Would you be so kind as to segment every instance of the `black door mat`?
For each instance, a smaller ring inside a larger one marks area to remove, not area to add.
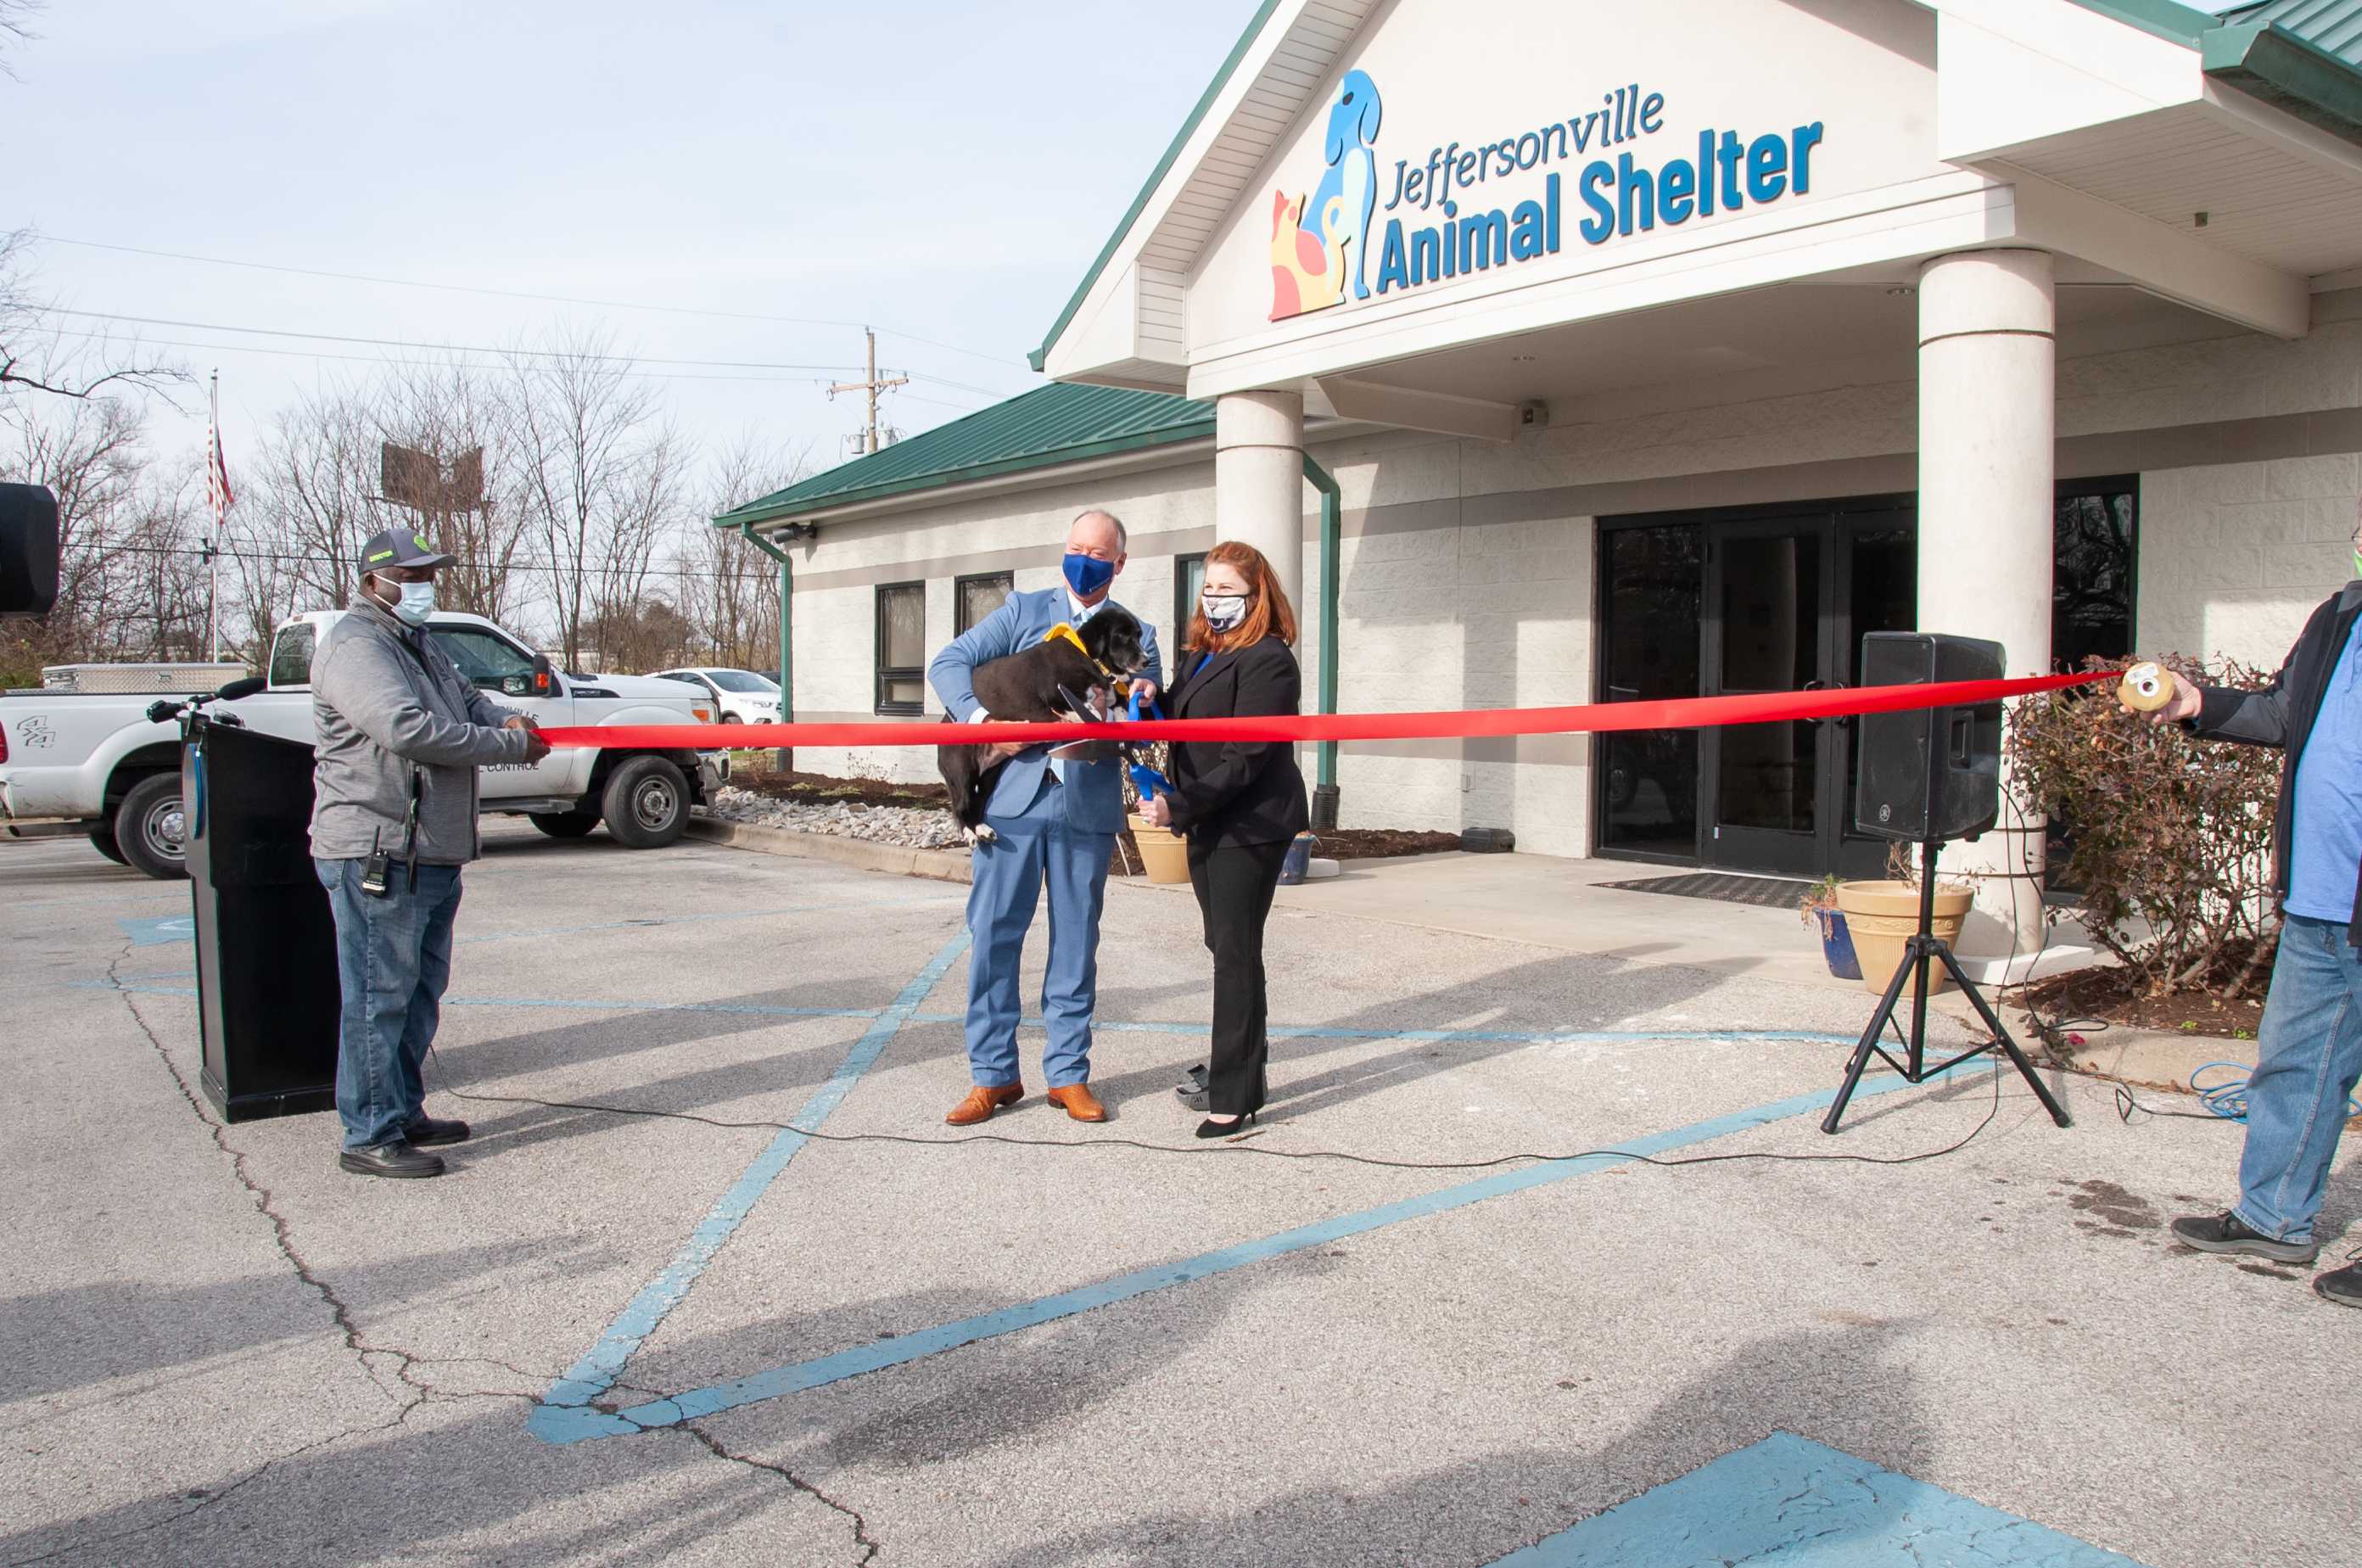
[[[1813,885],[1805,881],[1765,877],[1718,873],[1690,873],[1597,885],[1608,889],[1731,902],[1768,908],[1795,909]]]

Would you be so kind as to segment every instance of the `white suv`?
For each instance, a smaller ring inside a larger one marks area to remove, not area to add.
[[[656,672],[656,677],[701,688],[716,701],[719,722],[725,723],[777,723],[781,720],[782,696],[779,687],[767,678],[745,669],[713,667],[687,667]]]

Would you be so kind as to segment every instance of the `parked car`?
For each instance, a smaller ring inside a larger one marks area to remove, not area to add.
[[[0,829],[14,837],[81,832],[105,856],[158,878],[182,877],[184,828],[177,724],[148,720],[149,696],[41,690],[0,694]],[[560,839],[582,836],[604,821],[612,836],[635,849],[669,845],[685,832],[692,805],[708,800],[728,777],[727,753],[568,747],[554,750],[541,761],[481,768],[480,809],[487,813],[524,814],[541,832]],[[465,676],[504,705],[529,714],[546,727],[712,723],[716,708],[710,696],[671,681],[629,677],[568,678],[512,633],[482,616],[441,613],[429,621],[429,632]],[[309,745],[315,740],[309,674],[319,640],[345,611],[324,611],[296,616],[276,628],[264,691],[220,706],[257,731]]]
[[[657,672],[656,678],[700,687],[715,701],[722,724],[780,722],[783,698],[777,682],[753,671],[718,667],[686,667]]]

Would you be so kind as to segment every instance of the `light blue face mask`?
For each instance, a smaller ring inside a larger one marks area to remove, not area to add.
[[[398,619],[412,627],[424,627],[436,608],[436,592],[433,581],[398,583],[399,596],[396,602],[385,607]]]

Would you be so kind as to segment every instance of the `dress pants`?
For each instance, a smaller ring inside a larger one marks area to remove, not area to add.
[[[1205,944],[1214,959],[1212,1032],[1208,1079],[1208,1107],[1216,1115],[1242,1115],[1261,1109],[1266,1097],[1267,1005],[1264,949],[1264,928],[1289,844],[1286,841],[1243,845],[1205,845],[1193,839],[1188,845],[1188,869],[1201,911]]]
[[[1065,787],[1045,769],[1040,791],[1023,812],[1010,817],[986,812],[997,838],[976,845],[967,917],[972,940],[965,1029],[974,1084],[995,1088],[1021,1082],[1016,1035],[1021,1010],[1020,971],[1025,940],[1046,884],[1048,910],[1048,953],[1041,1007],[1048,1037],[1043,1053],[1044,1078],[1051,1088],[1087,1082],[1096,987],[1096,951],[1115,834],[1077,829],[1068,819]]]

